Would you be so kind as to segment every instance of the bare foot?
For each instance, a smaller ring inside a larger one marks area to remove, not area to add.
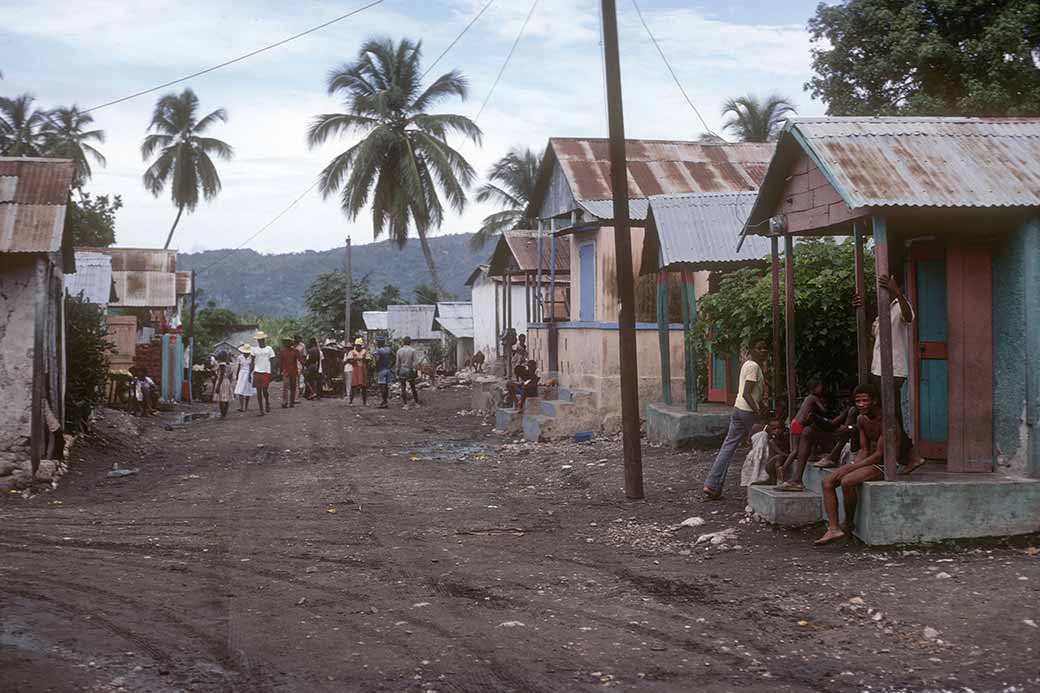
[[[911,474],[920,467],[926,463],[926,460],[922,457],[917,457],[910,462],[910,464],[906,465],[903,470],[900,474],[909,476]]]
[[[841,529],[835,528],[829,528],[823,536],[814,542],[814,546],[822,546],[840,541],[846,537],[846,534]]]
[[[823,469],[827,469],[837,467],[838,463],[832,459],[828,457],[824,457],[819,460],[812,465],[816,468]]]
[[[776,489],[777,491],[788,492],[800,492],[804,491],[804,487],[801,483],[786,481],[777,486]]]

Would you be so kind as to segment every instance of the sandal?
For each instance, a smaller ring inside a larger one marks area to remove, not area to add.
[[[804,492],[804,485],[795,482],[785,481],[775,487],[775,490],[783,492]]]
[[[702,494],[705,501],[715,501],[722,500],[723,496],[721,491],[717,491],[704,487],[702,490]]]

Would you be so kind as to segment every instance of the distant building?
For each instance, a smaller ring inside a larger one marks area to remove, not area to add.
[[[442,334],[455,339],[455,349],[453,353],[447,354],[449,365],[456,369],[461,368],[474,352],[473,342],[474,334],[473,308],[471,302],[438,302],[437,307],[436,322],[440,326]]]

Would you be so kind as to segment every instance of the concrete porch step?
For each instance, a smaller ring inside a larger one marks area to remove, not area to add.
[[[770,523],[786,527],[799,527],[816,523],[823,519],[821,497],[812,491],[794,492],[778,491],[774,486],[753,485],[748,487],[748,505],[758,514]]]
[[[556,421],[554,417],[537,414],[528,414],[523,417],[522,424],[522,430],[526,441],[533,442],[545,442],[552,439],[555,435],[556,427]]]
[[[595,394],[590,390],[578,388],[559,387],[558,396],[559,400],[575,403],[592,403]]]
[[[538,398],[528,398],[525,403],[525,408],[523,412],[513,407],[501,407],[495,410],[495,429],[501,432],[511,434],[520,433],[523,429],[523,420],[526,415],[537,414],[541,412],[542,399]]]

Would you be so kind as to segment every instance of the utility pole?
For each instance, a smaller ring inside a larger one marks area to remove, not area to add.
[[[189,340],[188,387],[188,400],[190,404],[193,400],[193,394],[192,369],[194,357],[194,326],[196,310],[196,273],[193,269],[191,272],[191,300],[188,329],[187,333]]]
[[[640,437],[639,405],[633,273],[627,178],[627,161],[625,145],[616,7],[615,0],[602,0],[601,5],[609,130],[609,144],[617,283],[620,302],[619,330],[620,385],[624,458],[625,494],[628,499],[640,499],[644,497]]]
[[[345,267],[346,283],[345,290],[345,324],[344,339],[345,345],[349,348],[351,333],[351,318],[352,284],[351,253],[351,240],[349,234],[346,239],[345,254]]]

